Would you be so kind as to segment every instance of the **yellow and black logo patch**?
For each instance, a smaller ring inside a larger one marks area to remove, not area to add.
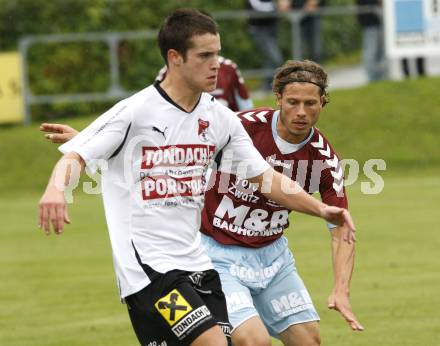
[[[165,296],[160,298],[155,304],[155,306],[158,311],[164,318],[168,322],[171,327],[184,316],[193,310],[192,306],[187,302],[176,288],[169,293]]]

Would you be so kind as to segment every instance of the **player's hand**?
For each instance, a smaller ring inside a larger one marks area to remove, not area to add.
[[[63,232],[65,223],[70,224],[70,220],[68,214],[64,193],[53,186],[48,186],[39,203],[39,228],[43,228],[46,234],[46,235],[50,235],[51,229],[51,224],[54,234],[60,234]]]
[[[45,133],[45,138],[46,138],[54,143],[65,143],[74,137],[79,133],[75,129],[67,125],[61,124],[45,123],[40,124],[40,130]]]
[[[356,229],[354,223],[350,214],[347,209],[331,206],[326,205],[322,211],[322,217],[328,222],[338,226],[344,226],[346,231],[343,236],[343,240],[348,242],[350,244],[356,241],[355,232]]]
[[[352,310],[349,300],[349,294],[347,293],[340,292],[333,290],[328,299],[328,308],[338,311],[346,321],[350,327],[354,331],[363,331],[364,327],[359,323]]]

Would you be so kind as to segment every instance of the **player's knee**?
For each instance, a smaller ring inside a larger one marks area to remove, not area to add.
[[[266,333],[262,333],[254,332],[256,333],[248,334],[242,334],[238,336],[235,336],[233,332],[232,336],[232,341],[234,346],[270,346],[272,345],[270,336]]]
[[[305,338],[304,343],[301,343],[301,346],[320,346],[321,344],[321,340],[320,333],[318,328],[316,328],[308,333],[308,334]]]
[[[238,342],[233,340],[233,345],[236,346],[270,346],[272,345],[270,337],[269,339],[258,340],[252,339],[242,339],[239,341]]]
[[[311,342],[306,345],[310,346],[320,346],[321,344],[321,340],[320,335],[318,335],[314,337],[309,341]]]
[[[317,323],[313,323],[300,324],[293,326],[280,335],[280,336],[285,346],[317,346],[321,345],[321,340],[319,328]]]
[[[228,346],[228,343],[226,337],[220,327],[216,326],[214,326],[204,332],[194,340],[191,344],[191,346]]]

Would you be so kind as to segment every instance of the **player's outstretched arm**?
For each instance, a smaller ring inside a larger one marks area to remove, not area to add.
[[[329,206],[314,198],[304,191],[297,183],[286,176],[279,173],[270,168],[265,172],[262,175],[249,179],[252,183],[257,183],[259,189],[266,197],[275,201],[286,208],[314,216],[318,216],[335,225],[341,226],[343,225],[353,232],[356,230],[350,214],[346,209],[333,206]]]
[[[339,226],[332,230],[332,251],[334,280],[334,287],[328,299],[328,308],[338,311],[347,322],[350,327],[353,331],[362,331],[364,328],[357,319],[352,310],[349,299],[350,283],[354,265],[355,246],[354,242],[349,243],[345,241],[345,234],[351,231],[343,226]]]
[[[78,131],[67,125],[63,124],[45,123],[40,124],[40,130],[45,133],[45,138],[46,138],[54,143],[64,143],[68,141],[77,135]]]
[[[75,184],[85,166],[84,160],[75,151],[64,155],[55,166],[45,191],[39,203],[39,228],[43,228],[46,234],[49,235],[52,227],[54,234],[60,234],[63,232],[65,223],[69,224],[70,220],[68,214],[66,202],[64,195],[65,190],[70,184]]]

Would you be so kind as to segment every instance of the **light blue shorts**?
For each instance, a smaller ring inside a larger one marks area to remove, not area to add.
[[[319,317],[308,292],[296,269],[294,257],[288,247],[288,240],[283,236],[273,243],[262,248],[255,249],[229,245],[222,245],[210,237],[202,235],[203,244],[221,278],[222,288],[226,296],[229,319],[234,329],[250,318],[259,315],[272,336],[277,337],[291,325],[313,321],[319,321]]]

